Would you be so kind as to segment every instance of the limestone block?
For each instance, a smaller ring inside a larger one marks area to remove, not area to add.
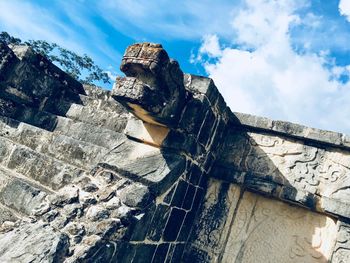
[[[134,118],[130,118],[128,121],[124,132],[128,136],[135,138],[145,143],[160,147],[167,136],[169,132],[169,128],[145,122],[139,119]]]
[[[232,184],[225,183],[215,179],[209,179],[207,191],[202,205],[199,211],[199,215],[193,228],[190,238],[191,243],[185,253],[184,257],[188,259],[188,262],[217,262],[221,252],[224,248],[225,241],[229,232],[240,195],[240,187]]]
[[[123,131],[127,122],[126,115],[122,115],[118,113],[100,110],[97,110],[96,107],[86,106],[78,104],[71,104],[68,110],[63,115],[74,120],[89,123],[95,126],[101,126],[117,132]]]
[[[120,194],[120,198],[122,202],[128,206],[133,207],[137,207],[142,208],[146,207],[149,203],[150,198],[150,194],[148,189],[149,188],[139,183],[135,183],[128,186],[121,190]]]
[[[85,168],[90,168],[94,165],[97,164],[100,159],[107,153],[107,149],[91,144],[79,141],[63,135],[55,136],[48,147],[47,152],[43,152],[49,154],[57,159],[62,160],[77,166]]]
[[[212,79],[206,77],[193,75],[191,74],[185,74],[185,78],[184,80],[186,89],[187,89],[194,93],[200,93],[204,95],[209,101],[212,106],[214,106],[218,97],[219,96],[220,96],[217,88],[214,83]]]
[[[57,124],[54,131],[65,135],[78,140],[97,145],[108,149],[112,149],[118,145],[126,139],[125,135],[102,127],[95,126],[91,124],[82,122],[73,122],[72,120],[65,118],[59,118]]]
[[[265,198],[246,191],[239,205],[236,216],[232,225],[228,233],[228,239],[224,251],[220,259],[224,262],[278,262],[328,262],[331,258],[333,247],[335,243],[337,228],[335,220],[326,216],[310,212],[301,208],[291,206],[281,202]]]
[[[151,191],[158,193],[164,191],[175,181],[176,181],[185,169],[185,158],[178,154],[164,150],[145,144],[128,140],[123,142],[122,142],[104,157],[100,161],[99,166],[105,167],[132,179],[143,183],[149,186]]]
[[[250,126],[253,127],[264,129],[272,129],[273,125],[273,121],[267,118],[255,116],[253,115],[236,112],[234,112],[232,116],[232,120],[231,120],[233,124]]]
[[[185,106],[183,113],[179,122],[179,127],[184,130],[188,133],[196,135],[198,135],[198,134],[203,122],[206,115],[205,114],[208,110],[210,107],[209,101],[203,96],[199,96],[194,94],[191,99],[189,99]]]
[[[37,181],[56,190],[64,186],[83,173],[83,170],[73,166],[66,164],[48,156],[36,152],[26,147],[22,146],[16,146],[14,150],[10,156],[7,165],[8,168],[13,170]]]
[[[18,218],[14,213],[5,207],[1,206],[0,207],[0,232],[2,232],[2,224],[6,222],[13,222],[17,220]]]
[[[43,191],[35,187],[24,181],[18,179],[14,179],[5,186],[0,193],[0,199],[1,203],[23,214],[30,215],[36,207],[40,205],[43,201],[47,194]]]
[[[33,262],[48,263],[63,262],[64,259],[68,251],[69,245],[68,236],[57,231],[50,226],[41,222],[38,222],[33,224],[23,224],[14,230],[0,235],[0,262],[8,263],[13,262]]]

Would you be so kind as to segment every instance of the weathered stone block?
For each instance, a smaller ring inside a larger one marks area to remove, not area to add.
[[[185,181],[180,179],[177,184],[177,186],[174,194],[172,198],[171,205],[176,207],[181,208],[184,200],[184,198],[186,194],[187,190],[189,184]]]
[[[348,220],[345,220],[341,218],[338,222],[338,231],[336,239],[336,243],[334,248],[334,252],[332,256],[331,261],[333,263],[342,263],[349,262],[350,258],[350,226]]]
[[[264,180],[264,178],[260,178],[260,177],[253,174],[249,174],[249,172],[245,177],[244,186],[253,191],[255,191],[259,192],[264,195],[266,195],[273,196],[277,190],[278,184],[277,184],[271,180]]]
[[[143,208],[149,204],[151,200],[151,196],[148,187],[139,183],[133,183],[120,191],[120,198],[122,202],[128,206],[132,207]]]
[[[67,236],[57,231],[50,226],[41,222],[33,224],[24,224],[15,230],[0,235],[0,262],[34,262],[47,263],[62,262],[68,253],[69,247],[69,241]]]
[[[82,170],[65,164],[46,156],[33,151],[28,148],[17,146],[11,154],[8,162],[7,167],[19,173],[21,173],[40,182],[41,183],[50,187],[53,189],[58,189],[64,186],[68,183],[74,178],[78,176],[82,173]]]
[[[125,135],[102,127],[95,126],[91,124],[80,122],[74,122],[69,119],[63,118],[58,118],[58,123],[54,130],[55,131],[75,139],[100,146],[108,149],[112,149],[117,146],[126,139]]]
[[[170,130],[166,137],[162,143],[162,147],[174,149],[182,151],[184,151],[189,154],[193,156],[195,156],[200,153],[204,151],[203,147],[199,146],[197,142],[196,141],[196,137],[193,136],[182,132],[177,130]]]
[[[195,187],[191,184],[189,184],[182,204],[182,208],[186,210],[191,210],[193,201],[194,201],[194,197],[196,192],[196,187]]]
[[[60,160],[65,161],[74,165],[85,168],[90,169],[93,165],[97,164],[100,159],[107,153],[107,149],[91,144],[76,140],[63,135],[59,135],[54,137],[50,145],[48,146],[47,153],[52,156]]]
[[[219,95],[219,93],[212,79],[206,77],[198,76],[190,74],[186,74],[185,77],[185,81],[184,79],[186,89],[187,89],[194,93],[199,93],[203,94],[207,97],[210,102],[211,105],[214,106]]]
[[[255,116],[253,115],[235,112],[234,112],[231,119],[230,120],[231,123],[235,125],[242,125],[249,126],[260,129],[272,129],[273,125],[273,121],[267,118]]]
[[[236,216],[233,220],[233,224],[228,236],[228,240],[225,246],[224,252],[220,258],[223,262],[232,261],[239,259],[243,262],[264,262],[273,261],[277,258],[282,262],[329,262],[334,244],[336,228],[335,222],[332,218],[307,211],[301,208],[290,206],[281,202],[275,201],[246,192],[243,197],[239,205]]]
[[[169,191],[168,191],[163,199],[163,203],[170,205],[171,202],[177,186],[177,183],[171,187]]]
[[[168,219],[171,209],[169,206],[164,206],[166,205],[159,204],[157,207],[155,212],[147,235],[148,239],[152,240],[153,241],[159,241],[163,234],[164,229],[167,223]]]
[[[18,220],[19,218],[11,211],[5,207],[0,207],[0,226],[1,226],[6,222],[14,222]],[[0,227],[0,232],[2,232],[2,227]],[[12,228],[15,226],[13,225],[14,226],[10,228]]]
[[[138,263],[145,263],[152,262],[152,259],[153,257],[157,246],[153,244],[141,244],[137,246],[136,251],[133,262]]]
[[[209,110],[210,106],[209,103],[206,99],[202,100],[200,100],[196,98],[191,98],[186,104],[181,118],[179,122],[179,127],[184,130],[189,134],[193,134],[197,137],[198,134],[202,124],[206,115],[204,114]]]
[[[177,262],[181,261],[183,253],[185,246],[185,244],[183,243],[177,243],[175,246],[172,256],[171,261],[173,262]]]
[[[131,244],[127,242],[121,242],[118,246],[117,252],[114,257],[113,257],[111,262],[132,262],[135,255],[137,246],[133,244]]]
[[[1,203],[19,212],[27,215],[31,215],[34,209],[40,205],[44,200],[47,194],[46,192],[39,189],[35,187],[24,181],[17,179],[13,179],[1,190],[0,195],[0,199]]]
[[[185,168],[185,158],[182,156],[165,150],[161,150],[155,147],[131,141],[126,141],[122,143],[102,159],[99,165],[105,167],[132,179],[142,182],[150,187],[151,192],[163,192],[171,185],[172,185],[183,172]]]
[[[162,243],[157,246],[153,259],[153,261],[151,262],[158,263],[164,263],[169,249],[169,243]]]
[[[209,109],[206,114],[205,117],[206,115],[204,122],[201,127],[198,137],[198,141],[205,146],[207,146],[208,143],[211,139],[212,133],[214,129],[216,121],[217,121],[213,112],[212,109]]]
[[[192,165],[189,172],[190,175],[189,182],[194,185],[198,185],[201,180],[201,179],[203,175],[203,171],[196,165]]]
[[[180,230],[179,234],[177,238],[177,241],[182,242],[188,241],[187,240],[192,233],[191,234],[191,230],[194,224],[197,210],[193,209],[193,210],[186,213],[183,223]]]
[[[167,224],[164,230],[163,236],[163,240],[168,241],[175,241],[177,238],[179,234],[186,213],[184,210],[173,207],[171,211]]]
[[[141,241],[145,240],[148,231],[149,231],[152,221],[152,219],[156,210],[156,205],[152,204],[143,211],[143,213],[134,218],[134,219],[132,223],[133,225],[128,229],[131,231],[130,238],[131,241]]]

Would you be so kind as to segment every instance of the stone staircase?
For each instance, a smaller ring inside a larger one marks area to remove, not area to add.
[[[145,109],[157,112],[157,116],[148,113],[138,105],[129,104],[124,94],[111,92],[93,86],[81,84],[72,79],[44,58],[25,47],[10,47],[0,44],[0,262],[7,262],[109,262],[155,262],[162,261],[177,262],[181,257],[204,192],[206,176],[215,157],[210,149],[214,138],[221,138],[223,132],[222,125],[227,122],[220,117],[227,107],[215,98],[203,106],[199,101],[207,100],[206,95],[217,89],[206,79],[197,94],[190,95],[192,91],[186,89],[183,83],[184,77],[177,63],[169,59],[160,46],[154,46],[155,55],[159,54],[158,62],[164,66],[163,81],[171,89],[178,86],[179,90],[172,94],[159,94],[153,90],[148,98],[154,105]],[[182,107],[188,102],[187,111],[209,112],[204,117],[200,115],[181,117]],[[203,122],[200,135],[189,123]],[[129,109],[134,106],[134,115],[146,118],[146,122],[132,116]],[[174,125],[178,121],[182,122],[178,129],[174,126],[171,130],[163,123]],[[115,84],[128,84],[128,78]],[[123,91],[127,85],[113,89]],[[165,100],[159,104],[159,95]],[[175,99],[177,95],[181,96],[181,102]],[[210,128],[213,120],[216,128]],[[131,69],[138,67],[131,64]]]
[[[66,185],[74,181],[78,181],[82,178],[88,178],[90,170],[97,164],[102,157],[117,145],[119,141],[125,138],[121,133],[125,127],[127,120],[127,113],[117,102],[111,102],[110,92],[93,86],[83,86],[87,94],[76,94],[72,93],[65,97],[55,101],[50,101],[40,108],[24,103],[0,93],[0,102],[15,106],[13,112],[9,106],[1,111],[0,120],[0,204],[0,225],[14,222],[20,218],[30,220],[35,208],[40,205],[48,194],[54,193]]]

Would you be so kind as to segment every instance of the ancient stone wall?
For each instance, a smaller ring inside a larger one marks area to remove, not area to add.
[[[337,237],[346,235],[348,229],[344,219],[349,217],[348,181],[349,177],[349,152],[346,136],[338,133],[323,131],[289,123],[277,122],[258,117],[236,113],[227,128],[222,151],[209,176],[217,179],[209,182],[206,199],[194,231],[193,241],[187,253],[193,257],[193,261],[205,261],[229,262],[232,256],[238,262],[250,262],[254,251],[273,251],[265,256],[260,254],[261,262],[300,262],[339,262],[348,258],[347,247],[334,242]],[[252,195],[247,190],[270,198],[276,198],[293,206],[274,201]],[[298,214],[291,225],[283,219],[294,214]],[[300,246],[299,254],[294,254],[296,242]],[[320,251],[321,244],[327,244],[327,251]],[[263,240],[252,238],[251,235],[264,236]],[[277,247],[273,240],[285,246]],[[319,244],[315,240],[315,235],[319,235]],[[255,225],[258,229],[250,230],[251,225]],[[205,240],[205,237],[213,235],[212,239]],[[307,250],[307,244],[312,244],[311,248]],[[314,251],[318,251],[320,257],[317,257]],[[283,227],[279,227],[279,222],[283,222]],[[297,217],[301,220],[298,226]],[[303,208],[296,209],[295,205]],[[300,233],[307,235],[300,237]],[[284,239],[279,239],[282,234]]]
[[[200,214],[190,244],[185,256],[191,262],[322,262],[329,262],[333,252],[337,231],[337,220],[329,216],[311,212],[305,209],[290,205],[280,201],[273,200],[245,190],[236,185],[211,178]]]
[[[94,86],[81,85],[43,57],[22,46],[9,47],[0,42],[0,262],[327,262],[346,262],[350,259],[349,228],[349,198],[348,187],[350,148],[348,136],[287,123],[231,112],[211,79],[183,73],[176,61],[170,59],[161,45],[146,43],[132,45],[127,49],[120,67],[127,77],[118,77],[112,91],[106,91]]]

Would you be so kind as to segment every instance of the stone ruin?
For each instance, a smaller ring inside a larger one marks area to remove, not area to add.
[[[230,111],[211,79],[183,73],[175,60],[170,59],[161,45],[145,43],[128,46],[120,67],[127,77],[117,78],[112,91],[77,82],[43,57],[24,46],[8,46],[0,42],[0,263],[57,262],[312,262],[350,262],[350,136]]]

